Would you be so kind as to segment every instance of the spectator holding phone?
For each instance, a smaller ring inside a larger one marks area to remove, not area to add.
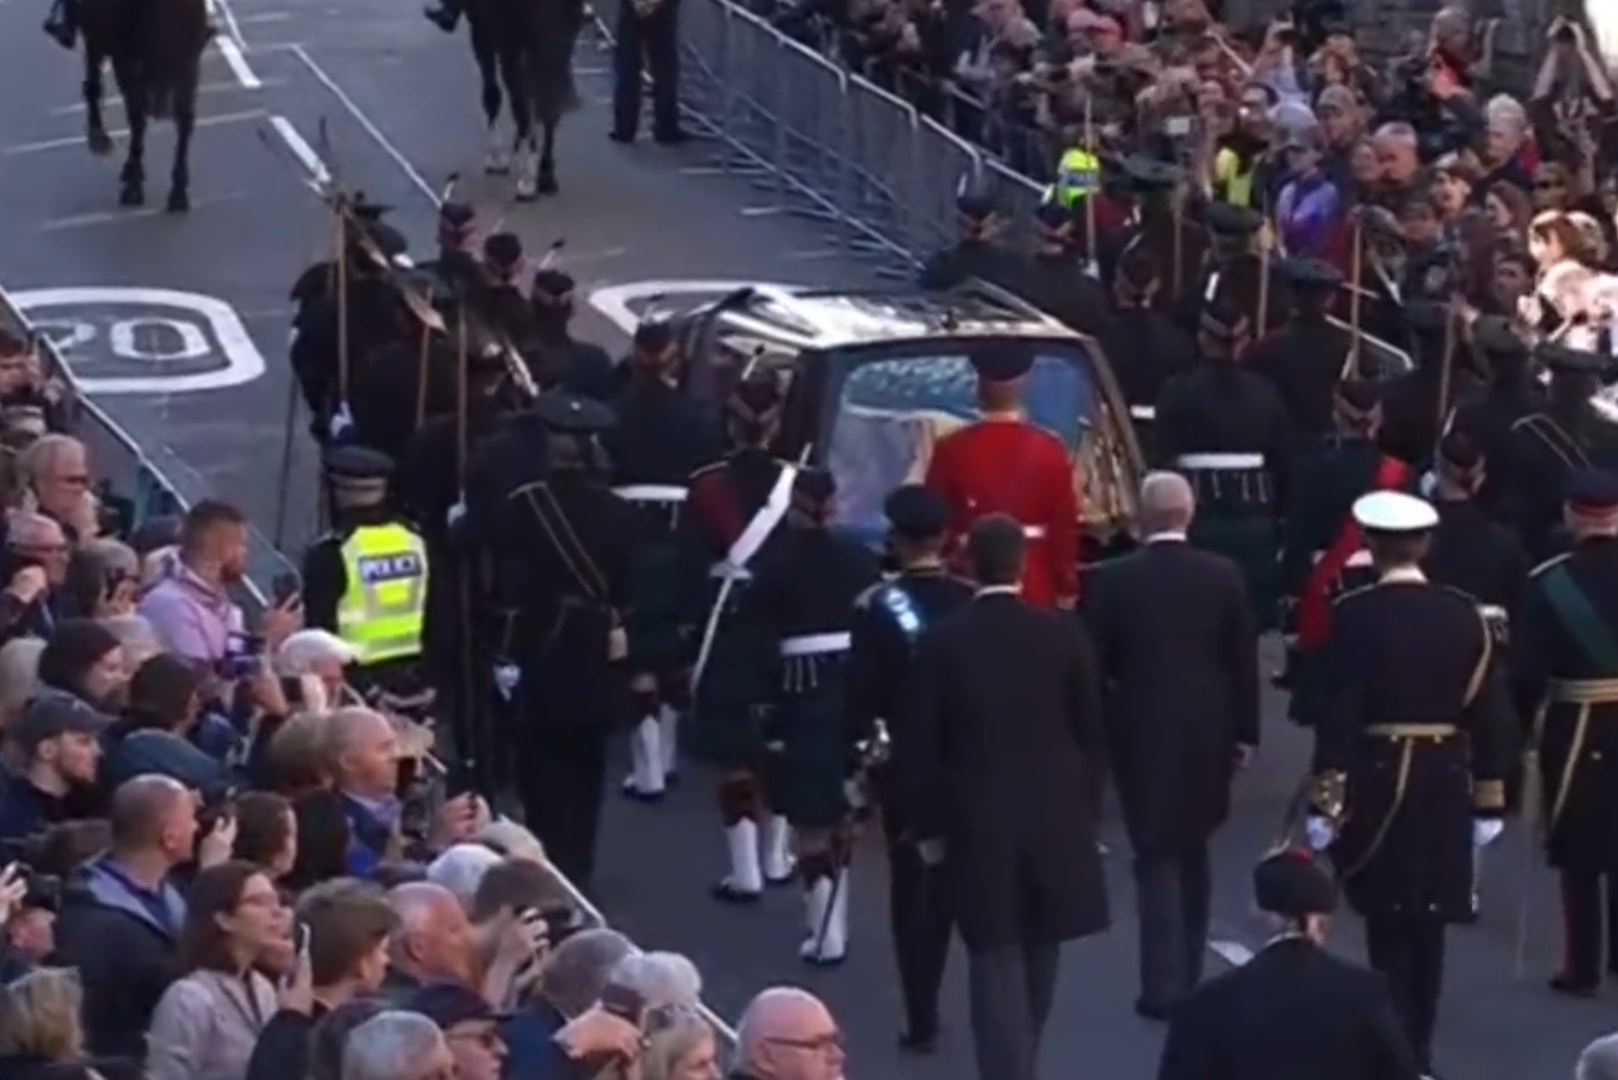
[[[5,530],[5,547],[0,575],[6,583],[0,595],[0,638],[10,639],[22,636],[49,637],[57,621],[56,592],[65,580],[69,562],[67,538],[60,524],[46,515],[32,511],[14,510],[7,514]]]

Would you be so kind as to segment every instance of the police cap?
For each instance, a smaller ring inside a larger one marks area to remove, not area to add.
[[[615,415],[609,407],[592,399],[559,390],[552,390],[541,394],[534,403],[533,410],[540,422],[548,429],[556,434],[589,435],[604,431],[612,427],[615,422]]]
[[[1537,346],[1533,356],[1553,374],[1571,376],[1599,376],[1604,369],[1606,361],[1598,354],[1555,343],[1548,343]]]
[[[1478,318],[1472,327],[1472,339],[1477,348],[1487,355],[1502,358],[1521,358],[1528,355],[1529,347],[1505,316],[1488,315]]]
[[[985,342],[975,347],[970,354],[970,362],[980,379],[989,382],[1012,382],[1026,376],[1033,366],[1034,358],[1033,352],[1020,342],[1007,341]]]
[[[571,275],[553,268],[545,268],[536,271],[532,281],[532,291],[536,299],[546,299],[557,301],[567,298],[576,288],[576,281]]]
[[[494,268],[501,270],[508,270],[516,267],[524,257],[523,247],[519,237],[512,232],[499,232],[488,235],[483,246],[484,259]]]
[[[1432,505],[1420,498],[1402,492],[1385,490],[1372,492],[1357,499],[1352,508],[1353,518],[1364,532],[1395,535],[1422,533],[1432,530],[1438,523],[1438,514]]]
[[[1318,259],[1297,257],[1284,259],[1279,262],[1277,269],[1286,282],[1297,291],[1325,291],[1337,288],[1344,281],[1341,273],[1334,265]]]
[[[1462,432],[1451,431],[1442,438],[1438,447],[1438,463],[1448,471],[1461,474],[1471,474],[1483,465],[1483,452],[1474,440]]]
[[[1204,210],[1204,221],[1210,231],[1217,235],[1235,238],[1251,236],[1262,228],[1264,221],[1263,215],[1254,210],[1219,201],[1208,203]]]
[[[1604,518],[1618,514],[1618,475],[1608,470],[1590,467],[1577,469],[1572,472],[1567,482],[1566,503],[1570,512],[1579,517]]]
[[[941,494],[921,484],[906,484],[894,490],[884,502],[884,514],[895,534],[908,539],[925,540],[940,536],[946,531],[949,517],[949,505]]]
[[[1153,158],[1137,155],[1128,155],[1122,159],[1120,165],[1129,189],[1138,192],[1167,191],[1177,186],[1183,178],[1183,172],[1178,166]]]
[[[362,445],[340,444],[328,448],[322,455],[322,467],[333,494],[348,506],[375,505],[382,502],[386,496],[388,478],[394,467],[394,461],[385,453]]]
[[[1337,906],[1338,890],[1333,878],[1308,852],[1296,849],[1288,849],[1267,855],[1254,869],[1253,884],[1256,905],[1261,911],[1292,920],[1301,920],[1308,916],[1331,914]]]

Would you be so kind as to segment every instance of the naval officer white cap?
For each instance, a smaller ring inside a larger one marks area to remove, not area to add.
[[[1378,491],[1363,496],[1356,500],[1352,508],[1353,518],[1364,531],[1387,534],[1418,533],[1434,529],[1439,521],[1437,510],[1423,499],[1402,492],[1390,491]]]

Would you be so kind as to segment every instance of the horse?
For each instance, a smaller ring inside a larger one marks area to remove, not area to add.
[[[133,207],[145,204],[145,139],[149,120],[173,117],[176,136],[166,207],[171,213],[189,210],[189,151],[195,125],[201,56],[212,33],[205,0],[80,0],[78,20],[83,46],[86,137],[90,151],[99,157],[108,155],[113,147],[103,119],[103,68],[110,62],[116,86],[124,102],[129,132],[127,157],[120,173],[120,206]]]
[[[561,118],[579,104],[572,73],[572,53],[584,20],[583,0],[467,0],[465,10],[474,55],[482,82],[482,104],[486,125],[485,172],[502,176],[516,169],[515,197],[520,202],[558,193],[555,163],[555,143]],[[499,127],[503,100],[509,100],[513,134],[508,143]]]

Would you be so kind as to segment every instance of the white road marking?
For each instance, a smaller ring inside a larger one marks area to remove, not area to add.
[[[200,359],[218,350],[223,366],[200,372],[105,378],[74,374],[74,382],[88,397],[100,394],[146,394],[157,395],[226,388],[248,383],[262,376],[267,365],[238,314],[229,304],[210,296],[173,290],[135,287],[74,287],[31,290],[10,294],[9,299],[40,330],[47,333],[71,368],[73,351],[104,342],[111,355],[123,361],[160,365],[184,359]],[[138,331],[141,327],[163,327],[178,337],[180,348],[173,352],[155,352],[141,346]],[[59,318],[50,318],[51,309],[66,309]]]
[[[322,84],[399,168],[409,180],[436,208],[441,204],[439,193],[427,182],[410,162],[329,74],[314,60],[303,46],[295,44],[288,49]]]
[[[85,136],[80,134],[72,137],[16,145],[6,148],[0,152],[8,156],[84,147]],[[196,128],[204,128],[260,119],[266,115],[262,108],[232,113],[201,117],[196,120]],[[109,130],[108,135],[115,140],[126,139],[129,134],[128,128]]]
[[[330,181],[330,172],[316,151],[301,135],[287,118],[276,115],[268,118],[272,127],[309,174],[319,183],[323,185]]]
[[[231,36],[216,36],[215,43],[226,63],[242,87],[249,89],[258,89],[262,87],[262,82],[248,63],[242,49]]]
[[[207,8],[210,16],[218,15],[222,17],[227,35],[241,53],[245,55],[250,49],[241,31],[228,0],[206,0]]]
[[[243,25],[256,25],[285,22],[291,20],[292,16],[290,12],[278,11],[270,11],[243,15],[237,21]]]
[[[139,208],[122,208],[115,210],[98,211],[49,220],[36,228],[37,232],[50,232],[106,224],[113,224],[159,216],[168,216],[169,211],[159,205]],[[241,192],[225,195],[209,196],[193,199],[191,208],[193,212],[209,205],[240,200],[246,197]]]
[[[641,322],[641,314],[633,305],[635,301],[653,301],[697,294],[712,294],[715,299],[744,287],[763,286],[781,289],[791,289],[798,286],[758,281],[720,280],[647,280],[593,288],[586,299],[589,305],[625,334],[632,335]]]
[[[218,81],[203,83],[198,86],[198,95],[204,95],[239,92],[243,85],[233,79],[229,81]],[[83,102],[73,104],[54,108],[50,111],[52,116],[62,116],[83,114],[87,109]],[[277,78],[261,78],[256,88],[278,87],[286,84],[286,80]],[[113,108],[124,108],[124,99],[118,95],[111,95],[104,99],[104,107]]]

